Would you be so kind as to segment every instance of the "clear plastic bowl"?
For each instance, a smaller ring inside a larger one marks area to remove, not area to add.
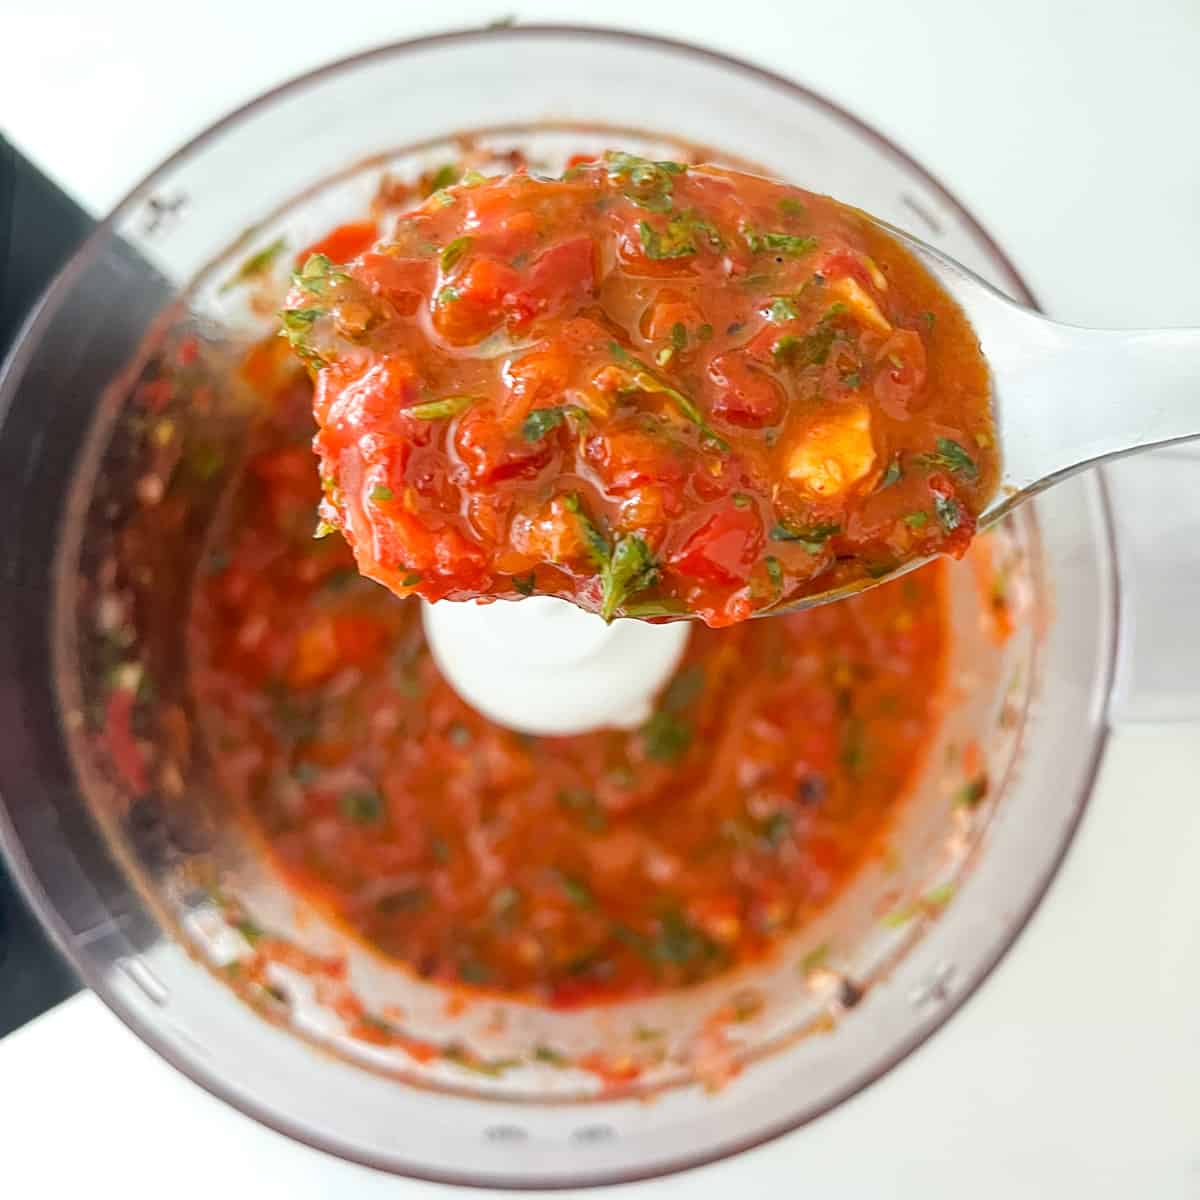
[[[866,869],[845,896],[775,962],[676,996],[569,1015],[488,1002],[451,1017],[435,990],[365,954],[314,915],[298,923],[293,904],[223,816],[199,750],[139,800],[122,793],[97,746],[91,709],[113,668],[151,668],[159,691],[138,734],[161,748],[172,737],[166,713],[190,715],[180,631],[190,578],[221,483],[160,498],[141,485],[153,439],[133,398],[165,338],[199,330],[214,360],[231,357],[264,329],[265,318],[219,288],[244,254],[284,233],[295,247],[365,210],[383,174],[445,162],[463,130],[500,152],[517,144],[550,170],[567,154],[615,145],[675,154],[681,142],[839,197],[915,231],[1021,298],[1030,298],[1009,263],[964,209],[911,159],[853,117],[793,83],[726,57],[673,42],[614,32],[530,26],[423,38],[349,59],[278,89],[215,126],[153,173],[100,228],[57,280],[0,380],[0,469],[15,491],[0,569],[0,720],[10,733],[0,753],[0,840],[36,908],[83,977],[140,1036],[195,1080],[258,1119],[313,1146],[394,1172],[453,1182],[514,1187],[582,1186],[650,1176],[723,1157],[808,1122],[880,1076],[922,1043],[978,986],[1021,930],[1053,876],[1086,801],[1100,752],[1115,648],[1116,592],[1105,503],[1094,476],[1066,483],[1021,512],[990,544],[991,565],[969,560],[953,570],[953,692],[920,786],[894,828],[890,866]],[[287,1001],[234,992],[224,968],[246,950],[197,881],[216,879],[273,931],[312,951],[344,953],[368,1006],[401,1005],[410,1031],[516,1067],[492,1074],[463,1070],[461,1053],[425,1064],[353,1038],[302,978],[278,978]],[[645,1076],[624,1088],[600,1089],[594,1076],[538,1062],[537,1045],[646,1056],[638,1028],[669,1031]],[[759,1013],[733,1029],[723,1050],[742,1071],[722,1088],[707,1088],[694,1054],[713,1012],[750,987],[764,1000]],[[236,392],[217,381],[209,407],[181,415],[184,459],[218,440],[236,447],[241,411]],[[175,533],[131,566],[127,534],[141,507],[179,503]],[[1017,603],[1018,631],[1003,644],[988,636],[980,598],[999,569]],[[960,750],[973,737],[983,745],[993,791],[971,810],[954,802],[965,782]],[[104,642],[105,595],[134,600],[137,636],[114,649]],[[828,945],[820,970],[811,969],[814,948]]]

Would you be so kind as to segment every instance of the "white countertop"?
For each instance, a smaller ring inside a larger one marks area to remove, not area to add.
[[[93,211],[102,211],[181,140],[260,90],[318,62],[389,39],[504,17],[628,25],[704,42],[797,77],[891,134],[948,185],[998,237],[1054,316],[1095,325],[1200,324],[1196,285],[1200,254],[1200,163],[1194,126],[1200,107],[1200,9],[1192,0],[966,3],[961,0],[860,0],[846,4],[764,3],[665,5],[614,0],[604,5],[457,0],[410,13],[394,0],[362,0],[344,7],[299,0],[281,6],[219,0],[184,10],[126,0],[97,5],[0,0],[7,59],[0,74],[0,114],[6,133]],[[747,1155],[703,1170],[621,1190],[630,1200],[726,1196],[945,1197],[1200,1198],[1200,725],[1124,727],[1113,738],[1096,794],[1064,869],[1030,928],[988,983],[928,1045],[865,1093],[807,1129]],[[434,1195],[447,1189],[400,1181],[332,1160],[258,1127],[175,1074],[89,995],[77,997],[0,1043],[0,1192],[14,1196],[83,1194],[209,1200],[231,1186],[260,1200]]]

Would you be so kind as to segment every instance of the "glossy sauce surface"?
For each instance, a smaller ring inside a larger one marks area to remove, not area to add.
[[[563,596],[606,616],[696,613],[712,626],[728,625],[797,597],[884,573],[908,559],[964,551],[997,477],[986,365],[962,312],[898,243],[861,213],[823,196],[715,167],[653,162],[615,153],[571,167],[561,179],[468,176],[399,218],[377,243],[342,235],[303,262],[283,317],[289,338],[315,378],[316,443],[324,487],[322,532],[341,529],[363,573],[401,595],[516,598],[536,592]]]

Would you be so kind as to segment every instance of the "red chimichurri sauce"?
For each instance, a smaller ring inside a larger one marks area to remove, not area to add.
[[[829,198],[720,168],[655,162],[613,153],[571,167],[561,179],[477,176],[435,192],[368,249],[372,233],[338,236],[303,264],[283,315],[287,335],[315,378],[316,445],[324,487],[321,532],[341,529],[363,573],[401,595],[456,599],[555,594],[609,617],[694,613],[720,627],[803,596],[883,573],[912,558],[964,551],[997,477],[987,369],[972,331],[957,306],[899,244],[864,215]]]
[[[282,360],[288,348],[274,341],[254,353],[244,374],[267,393],[266,408],[195,595],[191,622],[194,698],[220,781],[286,883],[378,951],[433,982],[565,1007],[616,1000],[696,983],[764,956],[829,902],[873,853],[920,766],[941,701],[948,624],[941,564],[842,603],[719,631],[695,627],[685,661],[658,698],[654,715],[642,728],[559,738],[525,737],[490,722],[464,704],[440,676],[423,640],[418,606],[363,578],[341,538],[312,539],[310,517],[321,491],[311,458],[311,386]]]

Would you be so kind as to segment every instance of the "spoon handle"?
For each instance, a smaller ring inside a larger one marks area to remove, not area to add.
[[[996,412],[1004,463],[1001,496],[990,517],[1000,514],[1017,501],[1088,465],[1144,449],[1200,436],[1200,329],[1112,331],[1082,329],[1047,321],[1026,310],[1013,308],[1010,318],[1024,327],[1007,332],[1003,371],[997,381]]]

